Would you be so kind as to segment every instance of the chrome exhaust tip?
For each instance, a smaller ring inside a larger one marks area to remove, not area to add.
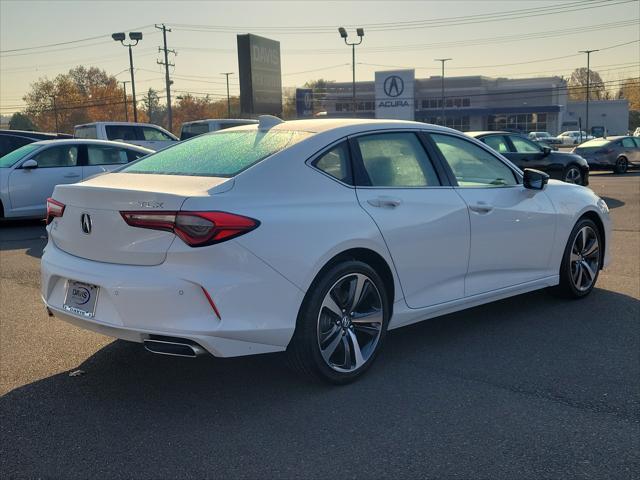
[[[151,353],[174,356],[192,358],[203,355],[207,353],[201,346],[189,340],[176,338],[164,337],[154,337],[156,336],[143,340],[144,348]]]

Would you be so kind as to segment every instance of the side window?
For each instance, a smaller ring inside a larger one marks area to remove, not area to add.
[[[128,160],[126,151],[120,148],[108,146],[96,145],[87,145],[87,165],[106,165],[123,164],[128,163]]]
[[[516,177],[510,168],[501,161],[480,147],[467,140],[449,135],[431,134],[431,137],[454,173],[460,187],[496,187],[517,185]]]
[[[72,167],[77,166],[78,152],[78,147],[75,145],[61,145],[51,147],[35,155],[33,158],[38,164],[38,168],[65,167]]]
[[[92,139],[97,139],[97,129],[95,125],[90,126],[77,127],[75,130],[75,138]]]
[[[400,132],[368,135],[356,138],[362,158],[364,168],[370,180],[371,186],[386,187],[417,187],[436,186],[441,185],[433,166],[417,136],[412,133]]]
[[[333,148],[314,161],[313,165],[320,170],[337,179],[348,184],[352,184],[351,177],[350,158],[347,142],[342,142],[341,144]]]
[[[135,126],[127,125],[109,125],[105,126],[107,137],[110,140],[121,140],[125,141],[138,140],[137,132]]]
[[[169,136],[160,130],[150,127],[142,127],[143,136],[145,141],[172,141],[173,139]]]
[[[640,138],[637,137],[633,139],[635,143],[637,148],[640,148]]]
[[[509,148],[507,144],[504,136],[500,135],[492,135],[487,137],[482,138],[482,141],[493,149],[500,153],[505,153],[509,152]]]
[[[622,139],[622,146],[625,148],[635,148],[635,144],[632,138],[628,137]]]
[[[517,153],[541,153],[541,148],[536,145],[528,140],[516,135],[514,135],[509,137],[513,144]]]

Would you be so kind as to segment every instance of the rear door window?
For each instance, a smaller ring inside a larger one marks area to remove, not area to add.
[[[91,166],[94,165],[110,165],[125,164],[129,162],[126,150],[121,148],[109,146],[97,145],[87,145],[87,164]]]
[[[375,134],[357,137],[356,142],[359,148],[363,165],[372,186],[379,187],[423,187],[440,185],[438,177],[424,148],[415,134],[408,132]]]
[[[500,135],[492,135],[480,139],[486,144],[495,150],[500,153],[505,153],[509,152],[509,148],[507,144],[504,136]]]
[[[75,127],[74,137],[78,138],[87,139],[97,139],[97,129],[95,125],[90,125],[88,126]]]
[[[622,139],[622,146],[625,148],[635,148],[635,144],[632,138],[628,137]]]
[[[139,134],[138,127],[131,125],[108,125],[104,128],[106,129],[107,138],[110,140],[130,141],[139,140],[143,140]]]

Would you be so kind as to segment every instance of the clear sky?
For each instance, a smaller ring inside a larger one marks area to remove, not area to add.
[[[417,78],[439,75],[439,65],[434,58],[453,57],[447,64],[447,75],[482,75],[508,77],[567,75],[574,69],[585,65],[586,59],[578,50],[601,49],[623,43],[636,42],[592,54],[592,67],[601,73],[605,82],[640,76],[640,0],[490,1],[344,1],[336,2],[288,1],[118,1],[56,1],[0,0],[0,113],[7,114],[19,109],[30,83],[44,76],[51,78],[77,65],[98,66],[122,80],[128,80],[128,58],[126,49],[109,38],[112,32],[138,29],[144,31],[144,38],[134,50],[137,89],[141,92],[149,88],[164,89],[163,67],[157,64],[161,35],[152,25],[163,22],[174,30],[168,36],[169,47],[178,51],[173,70],[174,90],[225,95],[223,72],[237,72],[236,34],[251,32],[281,41],[283,86],[298,86],[310,79],[322,78],[342,81],[351,80],[351,53],[337,34],[337,27],[344,25],[355,35],[355,26],[365,27],[364,41],[357,49],[357,79],[373,80],[375,71],[399,67],[416,67]],[[29,50],[15,50],[83,39],[101,37],[82,42]],[[238,93],[237,74],[231,85],[232,94]]]

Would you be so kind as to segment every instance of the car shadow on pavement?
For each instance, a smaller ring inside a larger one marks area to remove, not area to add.
[[[578,471],[558,456],[578,447],[587,464],[579,467],[590,475],[615,476],[636,461],[639,369],[637,324],[640,302],[633,297],[598,289],[581,302],[554,298],[545,292],[530,293],[389,332],[384,350],[371,370],[355,384],[339,387],[313,383],[286,369],[282,353],[220,360],[209,356],[192,360],[146,353],[140,344],[114,341],[77,366],[78,374],[65,372],[19,387],[0,398],[1,447],[0,468],[3,477],[128,478],[216,477],[221,478],[328,477],[338,464],[341,475],[355,477],[406,476],[520,478],[532,465],[543,461],[545,477],[566,477]],[[529,479],[538,476],[535,469],[529,471]]]
[[[43,220],[2,220],[0,223],[0,251],[19,250],[26,249],[26,254],[36,258],[41,258],[44,247],[47,241],[47,233],[45,229],[45,224]]]

